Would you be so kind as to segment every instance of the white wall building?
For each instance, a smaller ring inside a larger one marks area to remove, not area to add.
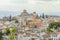
[[[51,34],[51,36],[52,40],[59,40],[60,38],[60,33],[58,32],[59,33],[56,32],[55,34],[55,32]]]

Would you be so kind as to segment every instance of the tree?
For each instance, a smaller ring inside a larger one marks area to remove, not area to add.
[[[60,40],[60,38],[58,39]]]
[[[0,40],[2,40],[2,35],[3,35],[2,31],[0,31]]]
[[[47,18],[48,18],[47,14],[46,17]]]
[[[10,31],[15,32],[16,30],[16,28],[12,28],[12,30]]]
[[[10,33],[10,40],[14,40],[14,34],[12,33]]]
[[[30,39],[33,40],[35,40],[35,38]]]
[[[44,18],[44,12],[42,15],[42,18]]]
[[[12,16],[10,14],[9,21],[12,21]]]
[[[48,33],[53,32],[50,28],[49,28],[47,28],[47,32],[50,32]]]
[[[15,17],[13,17],[12,20],[17,20],[17,18]]]
[[[16,28],[11,28],[11,29],[8,27],[5,28],[6,31],[6,35],[10,35],[10,40],[14,40],[15,35],[14,34],[15,30],[16,32]]]
[[[49,29],[50,30],[54,32],[55,31],[56,31],[60,30],[60,22],[54,22],[50,23],[48,27]]]
[[[48,39],[51,40],[52,40],[52,38]]]
[[[5,28],[6,32],[5,31],[6,35],[9,35],[10,33],[10,28],[8,27]]]
[[[12,28],[10,31],[10,40],[14,40],[14,36],[15,37],[14,33],[16,30],[16,28]]]
[[[35,28],[37,28],[36,24],[34,27]]]
[[[15,23],[19,23],[18,19],[17,21],[16,19]]]
[[[48,27],[51,29],[54,29],[52,28],[56,29],[60,28],[60,22],[53,22],[51,23],[50,23]]]

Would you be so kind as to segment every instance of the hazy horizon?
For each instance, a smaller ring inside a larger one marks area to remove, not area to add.
[[[7,17],[11,15],[11,16],[15,16],[20,15],[23,10],[21,11],[0,11],[0,18],[7,16],[5,17]],[[27,11],[29,14],[35,12],[37,13],[35,14],[42,15],[44,13],[46,15],[51,15],[60,16],[60,12],[47,12],[37,11],[33,11],[31,12],[27,10]]]
[[[14,15],[12,16],[19,15],[19,13],[20,13],[25,9],[27,9],[28,12],[31,13],[35,11],[39,14],[44,12],[46,14],[51,15],[55,15],[60,16],[60,0],[0,0],[0,17],[5,16]]]

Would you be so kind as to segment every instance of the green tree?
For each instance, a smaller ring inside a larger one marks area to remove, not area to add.
[[[31,40],[35,40],[35,38],[31,38]]]
[[[17,20],[15,20],[15,23],[19,23],[19,21]]]
[[[52,40],[52,38],[49,38],[49,40]]]
[[[46,15],[46,18],[48,18],[48,15]]]
[[[15,32],[16,30],[16,28],[12,28],[12,30],[10,31]]]
[[[48,27],[51,29],[56,29],[60,28],[60,22],[53,22],[51,23],[50,23]]]
[[[0,31],[0,40],[2,40],[2,35],[3,35],[2,31]]]
[[[33,28],[37,28],[36,24],[34,27],[33,25]]]
[[[14,33],[16,30],[16,28],[12,28],[10,31],[10,40],[14,40],[14,36],[15,37]]]
[[[42,18],[44,18],[44,12],[42,15]]]
[[[6,35],[9,35],[10,33],[10,28],[8,27],[5,28],[6,32],[5,31]]]
[[[12,20],[17,20],[17,18],[15,17],[13,17]]]
[[[50,33],[50,32],[54,32],[49,28],[48,27],[46,31]]]
[[[16,28],[11,28],[11,29],[8,27],[5,28],[6,31],[6,35],[10,35],[10,40],[14,40],[15,35],[14,34],[15,30],[16,32]]]
[[[10,40],[14,40],[14,36],[16,36],[12,33],[10,33]]]
[[[58,39],[60,40],[60,38]]]
[[[10,14],[9,21],[12,21],[12,16]]]

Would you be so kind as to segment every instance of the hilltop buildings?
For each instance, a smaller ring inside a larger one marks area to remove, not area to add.
[[[43,12],[42,16],[40,16],[35,12],[34,12],[30,14],[26,11],[28,10],[22,10],[24,11],[20,13],[22,14],[14,17],[9,16],[11,17],[5,17],[2,19],[0,19],[0,31],[1,29],[3,33],[5,31],[5,27],[8,26],[10,28],[16,27],[15,28],[17,29],[15,33],[13,34],[17,34],[15,36],[15,40],[49,40],[49,38],[52,38],[54,40],[58,40],[58,39],[60,36],[57,35],[60,35],[60,33],[57,34],[56,39],[55,37],[56,33],[55,35],[51,35],[54,33],[49,34],[51,33],[44,32],[47,27],[48,27],[49,23],[56,21],[54,22],[60,22],[60,17],[58,16],[44,15],[44,14]],[[5,40],[10,40],[8,35],[3,35],[3,38],[7,39]]]

